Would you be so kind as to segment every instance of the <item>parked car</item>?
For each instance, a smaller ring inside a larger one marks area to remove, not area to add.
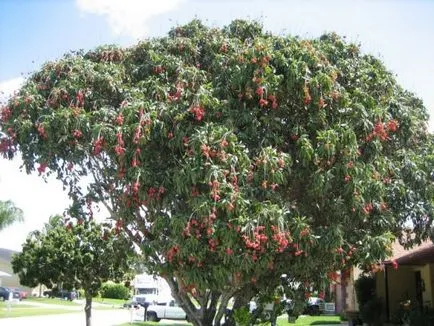
[[[307,300],[305,310],[304,309],[304,314],[312,315],[312,316],[316,315],[320,315],[324,310],[324,300],[320,298],[316,297],[311,297]]]
[[[14,288],[12,289],[14,292],[18,292],[20,295],[20,300],[25,299],[28,297],[28,292],[18,288]]]
[[[147,320],[157,322],[163,319],[182,320],[186,320],[187,318],[185,311],[181,308],[173,298],[167,298],[166,300],[160,301],[156,304],[149,305],[147,309]]]
[[[51,298],[59,298],[72,301],[77,298],[77,294],[76,291],[72,291],[64,290],[52,289],[54,290],[47,290],[43,292],[43,296]]]
[[[4,301],[9,299],[9,292],[7,288],[1,287],[0,288],[0,301]]]
[[[53,293],[52,295],[53,291],[51,290],[46,290],[44,291],[43,292],[43,296],[46,297],[53,297]]]
[[[320,315],[324,310],[324,300],[320,298],[316,297],[310,297],[309,299],[305,301],[303,310],[302,314],[307,315],[315,316],[316,315]],[[286,302],[285,310],[286,310],[288,314],[292,314],[292,310],[294,309],[294,304],[295,304],[291,299],[287,299]]]
[[[56,297],[66,300],[72,301],[76,299],[77,297],[77,293],[74,291],[62,290],[61,289]]]
[[[9,300],[10,296],[10,293],[12,293],[12,298],[14,299],[21,300],[21,296],[19,291],[15,291],[12,289],[11,289],[4,287],[0,287],[0,300],[4,301],[5,300]]]

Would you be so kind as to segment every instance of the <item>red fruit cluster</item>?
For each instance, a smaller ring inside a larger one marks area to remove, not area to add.
[[[310,234],[310,229],[307,227],[303,229],[300,233],[300,237],[304,237]]]
[[[201,228],[202,230],[204,226],[198,227],[199,225],[198,221],[195,219],[191,219],[193,220],[188,221],[186,226],[184,229],[183,233],[184,237],[188,237],[192,236],[193,231],[194,232],[197,239],[199,239],[201,236]]]
[[[140,148],[136,148],[136,149],[134,153],[133,157],[131,161],[131,167],[134,168],[139,166],[140,162],[139,160],[139,156],[141,152]]]
[[[48,164],[46,163],[40,163],[37,169],[37,170],[39,173],[40,174],[41,174],[45,172],[47,167],[48,167]]]
[[[0,153],[1,153],[3,157],[7,158],[9,151],[15,152],[17,150],[13,147],[13,143],[12,140],[5,138],[1,138],[0,141]]]
[[[117,62],[121,61],[124,55],[123,55],[122,51],[118,50],[106,50],[108,51],[103,51],[97,55],[96,56],[103,62]]]
[[[189,111],[192,113],[193,113],[195,120],[200,121],[204,118],[205,114],[205,110],[202,106],[196,105],[197,106],[193,106]]]
[[[48,136],[45,130],[44,126],[43,126],[39,124],[37,127],[37,130],[39,134],[43,139],[47,139],[48,137]]]
[[[136,194],[139,192],[140,187],[140,183],[137,181],[133,184],[132,189],[133,193]]]
[[[0,112],[0,121],[7,122],[9,119],[11,115],[11,111],[9,107],[3,107]]]
[[[125,152],[125,147],[124,149],[125,144],[123,140],[122,133],[118,132],[116,136],[117,136],[117,145],[115,147],[115,153],[119,156],[123,155]]]
[[[246,235],[243,235],[243,239],[245,243],[246,248],[262,253],[265,252],[265,246],[268,241],[268,237],[265,233],[265,226],[257,226],[254,231],[253,234],[253,239]]]
[[[216,251],[217,247],[219,243],[218,239],[212,238],[208,240],[208,243],[210,251]]]
[[[83,134],[81,130],[75,129],[72,134],[74,138],[78,139],[82,137]]]
[[[93,151],[93,155],[99,155],[101,153],[105,142],[103,137],[98,137],[95,142],[94,145]]]
[[[389,134],[389,132],[396,132],[399,126],[399,122],[396,120],[391,120],[386,123],[382,123],[381,121],[377,122],[374,127],[372,132],[366,137],[366,141],[368,142],[375,138],[377,138],[381,140],[381,141],[385,141],[390,139]]]
[[[329,272],[327,275],[328,279],[331,281],[337,282],[339,279],[339,274],[335,271],[331,271],[333,272]]]
[[[166,189],[162,186],[158,187],[160,188],[152,187],[151,186],[148,190],[147,194],[149,198],[149,199],[156,200],[161,200],[162,195],[166,192]]]
[[[209,183],[209,185],[211,188],[211,195],[210,195],[213,200],[217,202],[218,201],[219,201],[221,197],[220,196],[220,182],[217,180],[213,180],[213,181]]]
[[[124,224],[123,220],[122,219],[118,219],[120,220],[117,220],[115,226],[115,230],[120,231],[122,228]]]
[[[267,55],[264,56],[259,58],[254,57],[249,61],[253,64],[259,64],[259,66],[264,67],[268,64],[271,58]]]
[[[289,240],[290,236],[289,232],[286,232],[282,231],[277,227],[273,225],[270,227],[274,234],[273,234],[272,238],[276,243],[278,247],[277,246],[276,252],[283,252],[288,246],[290,242]]]
[[[299,255],[303,254],[304,251],[300,249],[299,250],[299,245],[295,243],[292,245],[295,251],[294,252],[294,256],[301,256]],[[306,256],[306,253],[305,254]]]
[[[362,208],[362,212],[366,215],[368,215],[373,211],[373,207],[374,208],[372,203],[368,203]]]
[[[114,149],[116,154],[119,156],[121,156],[125,154],[125,148],[121,147],[120,145],[116,145]]]
[[[271,103],[271,108],[273,109],[277,109],[278,105],[276,97],[274,95],[270,95],[269,94],[268,99]]]
[[[116,118],[115,121],[117,125],[123,125],[124,121],[124,118],[121,112]]]
[[[391,120],[389,121],[388,121],[386,125],[388,130],[391,132],[396,132],[399,126],[399,122],[396,120]]]
[[[255,92],[259,97],[263,97],[264,91],[264,87],[259,86],[259,88],[258,86]]]
[[[134,144],[138,144],[142,134],[142,130],[140,124],[136,129],[134,134],[133,141]]]
[[[168,95],[168,101],[171,102],[176,102],[180,100],[182,96],[183,88],[178,86],[174,92],[170,92]]]
[[[179,246],[178,245],[174,245],[176,246],[173,246],[168,250],[166,254],[166,258],[168,261],[169,262],[173,262],[175,256],[178,254],[179,250]]]
[[[76,106],[79,107],[83,107],[84,105],[84,93],[80,90],[79,90],[76,95]]]

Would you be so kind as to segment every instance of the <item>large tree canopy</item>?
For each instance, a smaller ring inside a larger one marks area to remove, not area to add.
[[[89,52],[74,52],[36,72],[2,111],[0,125],[5,134],[1,141],[0,150],[10,159],[20,150],[27,173],[37,169],[42,176],[53,172],[63,181],[75,203],[70,214],[83,214],[79,210],[87,204],[91,215],[93,202],[104,203],[119,229],[124,229],[143,251],[149,269],[163,276],[195,325],[210,325],[213,319],[218,322],[229,298],[250,296],[264,285],[273,286],[283,271],[298,279],[309,281],[313,275],[323,279],[333,278],[333,271],[355,264],[370,264],[386,258],[392,240],[396,237],[410,245],[428,237],[433,218],[433,138],[426,130],[427,114],[422,102],[398,85],[393,75],[375,57],[361,53],[359,46],[348,43],[333,33],[312,40],[269,35],[255,22],[235,21],[223,29],[208,29],[198,20],[174,29],[166,37],[146,40],[131,48],[105,46]],[[87,189],[80,188],[82,178],[93,177]],[[202,309],[196,309],[191,299],[193,295]]]
[[[133,252],[130,242],[121,234],[117,234],[92,221],[79,220],[76,224],[72,220],[65,224],[61,216],[50,217],[50,223],[46,225],[44,230],[31,232],[23,246],[22,252],[15,255],[12,260],[13,272],[18,274],[21,284],[31,287],[43,284],[49,288],[60,285],[64,289],[84,289],[86,302],[85,308],[86,320],[86,326],[91,326],[91,314],[92,298],[97,295],[103,283],[109,280],[123,280],[124,276],[130,271],[130,263]]]

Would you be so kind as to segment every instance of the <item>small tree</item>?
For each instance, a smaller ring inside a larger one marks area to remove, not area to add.
[[[16,207],[13,202],[9,201],[0,201],[0,231],[6,227],[16,222],[20,222],[23,221],[23,213],[21,209]]]
[[[51,219],[52,223],[41,232],[37,231],[31,233],[24,244],[22,252],[13,256],[12,265],[14,272],[18,274],[21,284],[32,287],[42,284],[50,288],[60,283],[64,289],[83,289],[85,293],[86,305],[85,304],[86,325],[91,326],[91,316],[92,298],[97,295],[103,283],[109,280],[122,280],[124,276],[129,270],[129,258],[133,253],[132,248],[127,240],[123,235],[112,232],[95,222],[79,220],[77,224],[69,222],[65,225],[56,217]]]

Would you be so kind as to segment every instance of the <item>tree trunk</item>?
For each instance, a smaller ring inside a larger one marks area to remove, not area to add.
[[[86,296],[85,310],[86,326],[91,326],[91,322],[92,312],[91,313],[92,305],[92,295],[91,295],[86,292],[85,298]]]
[[[224,317],[226,312],[228,303],[231,298],[233,294],[232,292],[230,293],[225,293],[222,295],[221,302],[217,311],[217,313],[215,317],[215,321],[214,325],[216,326],[220,326],[222,318]]]
[[[191,300],[190,296],[185,292],[180,290],[176,281],[173,277],[167,276],[165,278],[171,289],[172,295],[182,307],[186,313],[189,322],[196,326],[207,326],[220,325],[220,321],[224,314],[229,300],[233,295],[229,293],[222,294],[220,292],[207,290],[206,292],[198,295],[197,300],[200,306],[197,309]],[[217,304],[221,301],[218,310],[217,309]]]

